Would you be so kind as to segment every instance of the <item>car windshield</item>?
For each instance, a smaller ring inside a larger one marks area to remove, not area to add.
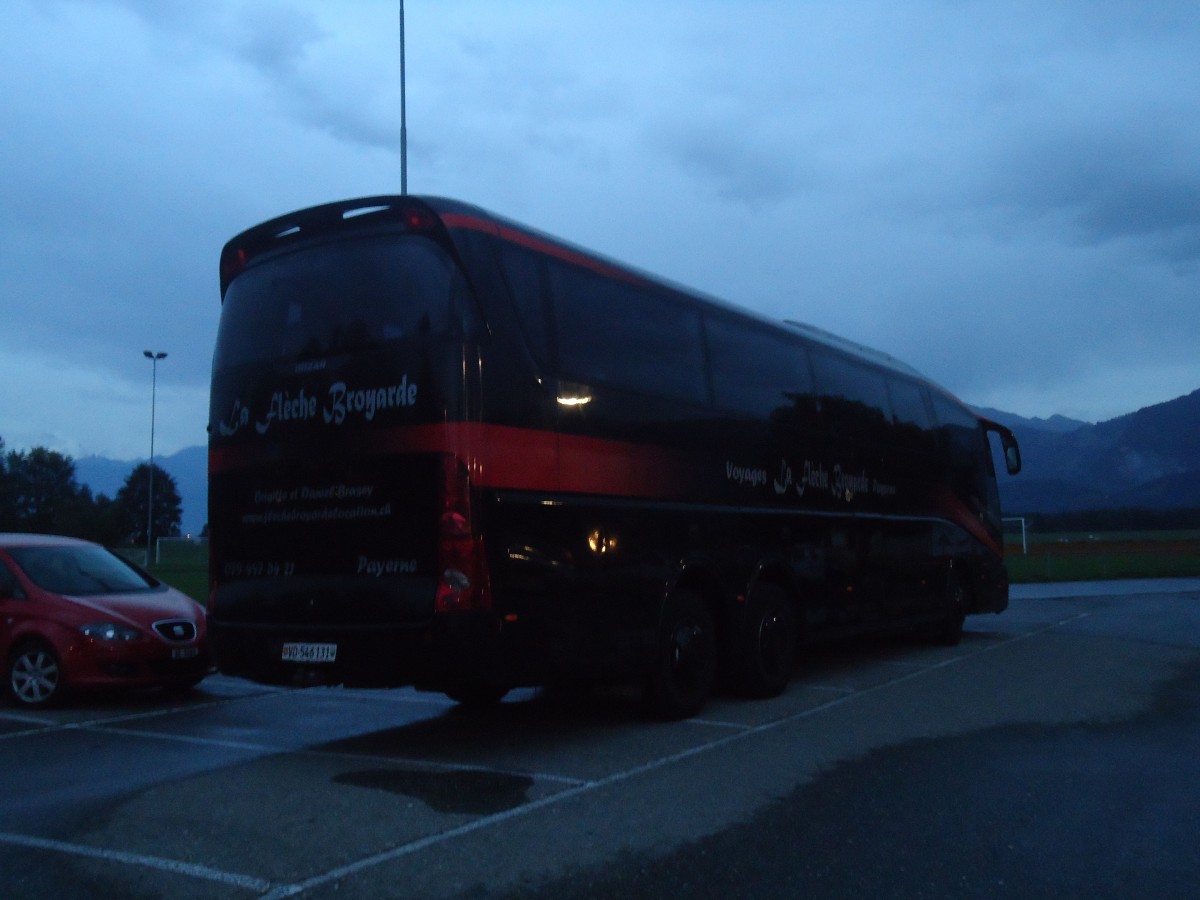
[[[78,596],[120,593],[142,592],[156,588],[157,583],[145,576],[120,557],[99,546],[12,547],[10,555],[24,571],[28,578],[41,588],[55,593]]]

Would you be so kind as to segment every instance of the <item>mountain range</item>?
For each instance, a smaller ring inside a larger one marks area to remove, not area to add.
[[[184,534],[198,535],[207,522],[207,447],[198,446],[187,448],[169,456],[155,456],[155,464],[174,478],[181,499],[182,513],[181,529]],[[143,459],[125,461],[96,456],[87,456],[75,461],[76,481],[88,486],[94,495],[103,494],[112,499],[136,466],[147,460]]]
[[[1200,509],[1200,389],[1188,395],[1097,424],[1084,423],[1056,416],[1048,420],[1023,418],[995,410],[978,411],[1013,430],[1021,446],[1024,471],[1014,479],[1000,475],[1001,499],[1006,513],[1060,513],[1104,509]]]
[[[1200,390],[1096,425],[1056,415],[1048,419],[1026,418],[1002,411],[981,408],[978,412],[1014,430],[1021,446],[1024,470],[1015,479],[1000,475],[1001,500],[1006,514],[1061,513],[1084,510],[1130,508],[1159,509],[1200,508]],[[207,448],[193,447],[156,459],[156,463],[175,478],[183,506],[182,531],[197,535],[207,522]],[[94,493],[114,496],[137,463],[90,456],[76,461],[76,480],[89,486]]]

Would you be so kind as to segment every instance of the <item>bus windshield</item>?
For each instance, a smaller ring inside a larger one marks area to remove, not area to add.
[[[426,238],[385,233],[364,239],[334,241],[276,255],[253,265],[232,282],[225,297],[214,363],[217,370],[259,361],[319,359],[346,353],[358,353],[400,338],[444,334],[452,329],[457,298],[463,290],[462,277],[447,254]]]

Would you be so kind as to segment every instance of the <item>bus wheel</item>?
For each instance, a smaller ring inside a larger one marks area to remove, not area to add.
[[[672,594],[665,605],[657,655],[647,686],[647,699],[654,713],[660,718],[671,720],[687,718],[697,713],[707,700],[715,682],[717,666],[717,647],[712,617],[700,597],[689,590],[679,590]]]
[[[784,691],[790,679],[794,665],[797,635],[797,618],[795,606],[787,593],[777,585],[765,584],[755,588],[748,601],[742,628],[740,655],[738,662],[739,687],[748,696],[760,698],[776,696]]]
[[[948,576],[944,596],[945,607],[942,618],[933,624],[930,636],[933,642],[943,646],[956,646],[961,642],[967,603],[966,588],[961,577],[952,571]]]

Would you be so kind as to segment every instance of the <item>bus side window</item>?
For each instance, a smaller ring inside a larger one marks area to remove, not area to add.
[[[814,406],[812,378],[805,346],[799,342],[715,316],[705,318],[715,403],[720,408],[758,418],[773,418],[780,423],[788,422],[805,427],[811,426]]]
[[[648,287],[601,276],[577,266],[548,259],[547,264],[552,295],[560,375],[585,383],[599,382],[645,394],[676,400],[707,403],[708,393],[699,311]]]
[[[501,269],[509,287],[517,317],[531,353],[538,364],[548,366],[550,362],[550,330],[547,298],[545,266],[538,255],[521,247],[505,242],[499,242]]]
[[[888,389],[895,428],[895,440],[900,446],[923,451],[931,451],[933,447],[933,422],[930,411],[927,390],[919,384],[902,378],[888,377]]]
[[[821,401],[821,416],[831,433],[878,442],[888,440],[892,419],[886,381],[882,372],[837,354],[815,350],[811,353],[817,393]]]
[[[952,490],[969,504],[976,513],[982,516],[990,511],[991,485],[994,481],[990,457],[990,450],[979,422],[973,414],[947,399],[935,393],[933,397],[933,408],[939,424],[939,431],[947,458]]]

